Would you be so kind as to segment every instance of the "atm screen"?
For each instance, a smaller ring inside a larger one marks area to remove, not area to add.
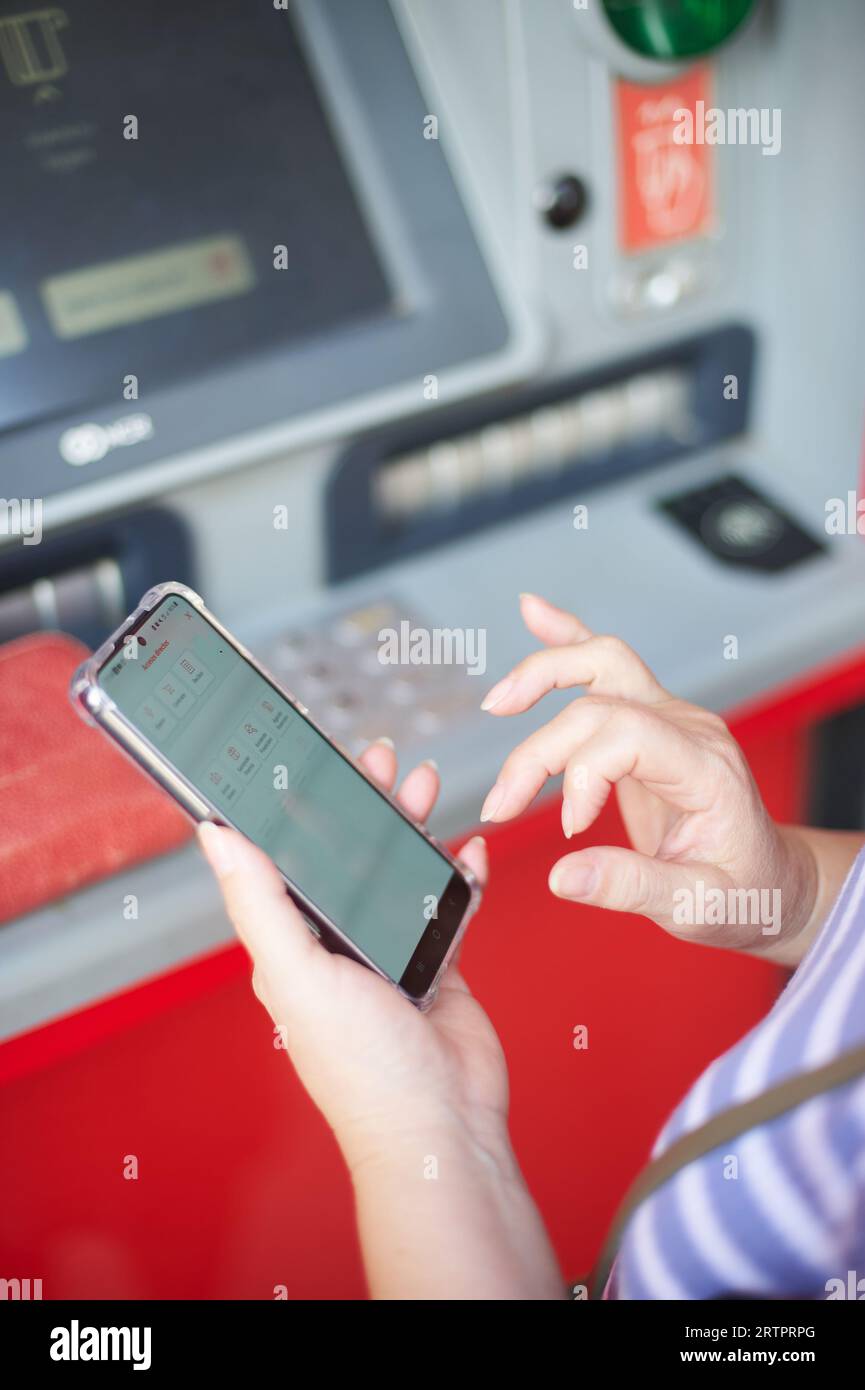
[[[142,393],[206,372],[216,364],[389,313],[393,297],[292,20],[268,0],[184,0],[166,7],[165,0],[63,0],[62,6],[29,7],[0,0],[0,122],[4,131],[3,216],[0,220],[0,430],[121,396],[124,379],[135,375]]]

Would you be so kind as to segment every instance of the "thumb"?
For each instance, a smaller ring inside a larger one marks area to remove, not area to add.
[[[289,896],[282,876],[267,855],[244,836],[232,829],[205,822],[198,827],[199,844],[217,879],[228,915],[261,977],[280,980],[282,993],[302,988],[321,953],[299,910]]]
[[[695,930],[707,920],[703,908],[710,890],[724,887],[724,877],[714,865],[664,861],[623,848],[611,847],[593,847],[587,850],[565,856],[554,865],[549,878],[549,887],[556,896],[612,910],[645,916],[678,935],[707,937],[713,933]]]

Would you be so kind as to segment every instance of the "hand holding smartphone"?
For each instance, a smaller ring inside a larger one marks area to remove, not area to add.
[[[73,677],[70,693],[80,713],[119,745],[198,822],[209,820],[237,828],[270,856],[308,924],[329,950],[352,957],[388,979],[409,1001],[427,1008],[481,894],[476,878],[367,777],[355,761],[323,732],[304,707],[280,686],[206,608],[200,596],[179,583],[163,583],[146,592],[137,608]]]

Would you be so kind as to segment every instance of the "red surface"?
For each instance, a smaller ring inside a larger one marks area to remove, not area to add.
[[[235,947],[0,1049],[11,1078],[0,1092],[0,1274],[43,1278],[45,1296],[271,1298],[275,1285],[286,1285],[290,1297],[349,1298],[364,1291],[347,1181],[335,1144],[296,1081],[248,984],[246,959]],[[705,1064],[763,1015],[777,988],[778,972],[756,961],[677,943],[642,919],[622,918],[553,901],[545,889],[546,874],[562,843],[555,805],[493,835],[491,885],[464,952],[465,972],[500,1030],[511,1065],[513,1141],[569,1277],[587,1269],[617,1203],[666,1115]],[[771,809],[779,818],[799,817],[809,720],[857,696],[865,685],[865,661],[822,673],[819,701],[798,685],[783,708],[753,707],[743,721],[745,747]],[[608,843],[622,834],[611,808],[593,834]],[[125,1181],[122,1166],[130,1153],[139,1159],[139,1180]],[[573,1029],[588,1026],[589,1049],[573,1049]]]
[[[0,646],[0,770],[0,922],[11,920],[139,860],[149,858],[181,843],[192,832],[181,812],[96,731],[87,727],[73,710],[67,694],[70,677],[88,651],[81,643],[60,634],[35,634]],[[86,802],[79,795],[82,787],[88,788]]]
[[[774,692],[728,711],[727,719],[740,741],[758,747],[760,740],[807,728],[839,711],[853,707],[865,701],[865,647],[852,650],[841,659],[813,668],[803,676],[785,686],[782,692]]]

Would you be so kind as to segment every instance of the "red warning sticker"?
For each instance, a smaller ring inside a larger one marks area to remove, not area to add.
[[[619,237],[623,249],[632,253],[665,243],[698,236],[710,230],[713,218],[711,149],[704,143],[686,143],[682,138],[683,129],[696,130],[695,112],[699,101],[704,111],[710,106],[711,76],[709,67],[701,64],[669,83],[649,86],[620,80],[616,83],[618,131]],[[680,113],[687,109],[692,113],[690,123]]]

